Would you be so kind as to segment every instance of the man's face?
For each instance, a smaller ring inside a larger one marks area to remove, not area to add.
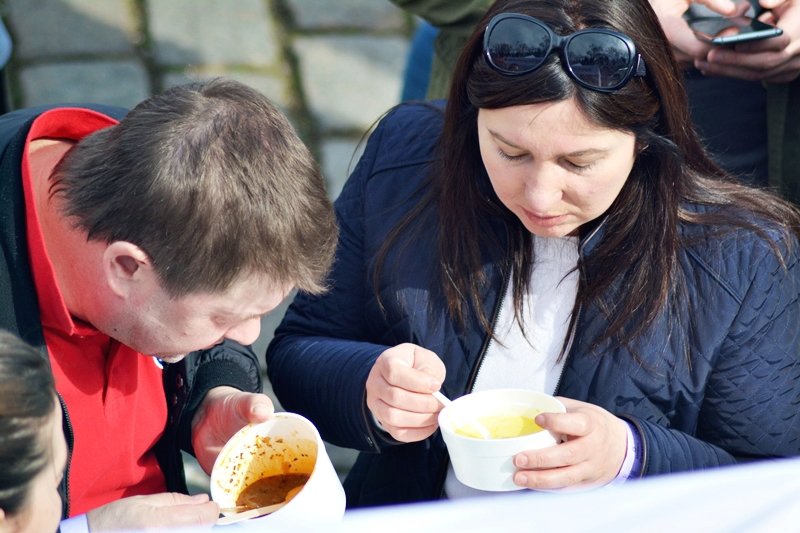
[[[115,316],[114,324],[108,323],[101,329],[111,336],[143,354],[153,355],[167,362],[176,362],[192,351],[209,348],[227,338],[249,346],[259,337],[262,317],[279,305],[290,292],[291,287],[276,287],[264,277],[253,276],[235,283],[224,292],[212,294],[200,293],[172,299],[155,279],[140,288],[123,311]]]

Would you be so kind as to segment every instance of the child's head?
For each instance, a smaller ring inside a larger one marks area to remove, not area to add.
[[[61,406],[55,392],[53,377],[46,356],[8,332],[0,331],[0,529],[23,532],[50,532],[56,530],[61,517],[62,504],[59,488],[67,461],[67,449],[62,426]]]

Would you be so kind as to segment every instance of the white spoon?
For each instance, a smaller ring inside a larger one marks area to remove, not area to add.
[[[492,438],[489,430],[477,419],[466,419],[462,416],[455,416],[454,419],[458,419],[459,424],[475,430],[480,434],[482,438],[487,440]],[[452,401],[437,390],[431,394],[443,405],[446,406],[450,405]]]
[[[283,502],[235,513],[219,518],[216,524],[219,525],[229,525],[237,522],[270,514],[276,511],[288,503],[288,501],[283,501]],[[223,511],[227,511],[230,509],[226,509]]]

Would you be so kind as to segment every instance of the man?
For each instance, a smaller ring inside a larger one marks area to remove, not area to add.
[[[0,216],[0,325],[48,353],[64,408],[64,427],[72,451],[64,482],[64,517],[89,513],[77,521],[93,530],[214,523],[219,508],[204,495],[191,497],[170,492],[186,492],[180,449],[193,453],[207,473],[226,440],[246,423],[264,421],[274,411],[270,399],[262,394],[258,362],[249,347],[259,336],[261,317],[276,307],[293,288],[317,294],[332,259],[336,241],[336,225],[317,165],[284,116],[260,93],[234,81],[219,80],[177,87],[142,102],[131,111],[92,105],[21,110],[0,117]]]

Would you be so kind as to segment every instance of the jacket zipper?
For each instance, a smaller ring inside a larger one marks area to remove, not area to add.
[[[469,376],[465,393],[471,393],[473,388],[479,374],[484,359],[492,340],[491,334],[487,334],[479,356]],[[503,275],[501,291],[493,312],[491,324],[491,330],[494,331],[506,292],[509,280],[509,276]],[[443,467],[439,477],[438,483],[439,489],[438,491],[440,500],[444,495],[444,486],[448,469],[450,463],[449,454],[443,462]],[[579,245],[579,257],[583,257],[583,252],[585,247],[605,223],[605,217]],[[574,350],[574,345],[570,341],[570,348],[567,354],[553,393],[557,393],[563,377],[564,369]],[[581,307],[576,311],[577,315],[574,329],[569,333],[573,338],[577,331],[581,313]]]
[[[63,416],[63,420],[65,424],[65,436],[67,443],[68,451],[68,455],[62,482],[64,489],[64,500],[62,504],[63,519],[68,518],[70,513],[69,482],[69,475],[74,445],[74,434],[66,404],[61,395],[57,393],[58,398],[61,405]]]
[[[475,382],[481,366],[492,340],[492,334],[487,334],[478,357],[470,373],[465,393],[471,392]],[[491,322],[491,331],[494,331],[508,284],[509,277],[504,274],[502,277],[502,283],[500,295],[494,307]],[[438,492],[440,500],[444,495],[444,487],[449,465],[450,464],[449,455],[446,455],[438,479]]]
[[[465,394],[471,393],[473,389],[489,347],[492,345],[493,339],[492,335],[487,335],[479,356],[470,374],[465,392]],[[493,311],[491,326],[492,333],[494,332],[506,293],[510,277],[503,275],[502,284],[500,295]]]
[[[553,394],[557,396],[562,381],[564,370],[574,351],[574,340],[577,333],[582,311],[582,306],[580,306],[576,311],[576,317],[573,329],[569,332],[570,338],[569,345],[569,349],[565,357],[558,379],[554,388]],[[604,218],[583,241],[579,243],[578,256],[579,254],[579,260],[583,258],[585,246],[591,241],[603,225],[608,218]]]

